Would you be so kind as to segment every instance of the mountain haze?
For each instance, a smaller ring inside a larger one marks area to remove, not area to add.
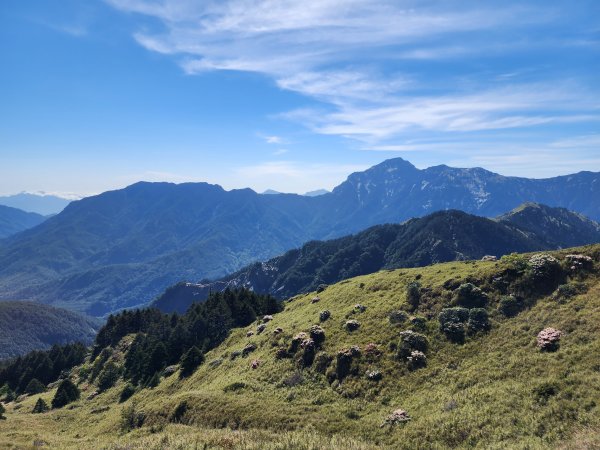
[[[24,192],[18,194],[6,196],[0,196],[0,205],[5,205],[24,210],[28,212],[32,212],[46,216],[59,213],[61,211],[70,203],[70,200],[53,195],[45,194],[33,194]]]
[[[261,195],[249,189],[226,191],[219,186],[202,183],[142,183],[73,202],[61,213],[42,224],[0,244],[0,299],[28,299],[62,306],[96,315],[149,302],[167,287],[181,280],[197,280],[222,276],[255,261],[269,258],[314,239],[329,239],[357,232],[376,224],[395,223],[441,210],[456,209],[472,214],[493,217],[508,211],[529,200],[568,208],[596,219],[600,218],[600,174],[588,172],[542,180],[506,177],[481,169],[458,169],[442,166],[420,170],[398,157],[380,164],[364,172],[355,173],[330,193],[314,197],[291,194]]]
[[[34,213],[23,211],[19,209],[2,205],[0,205],[0,239],[7,237],[38,225],[47,219],[44,216]]]

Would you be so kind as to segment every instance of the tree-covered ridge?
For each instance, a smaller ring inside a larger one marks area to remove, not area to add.
[[[600,242],[600,224],[561,208],[554,208],[528,203],[513,213],[494,220],[471,215],[458,211],[440,211],[422,218],[412,219],[405,223],[374,226],[358,234],[327,241],[314,241],[265,262],[253,264],[231,275],[212,282],[190,283],[180,283],[170,288],[153,302],[154,306],[164,311],[185,311],[193,301],[201,301],[210,291],[219,290],[234,286],[243,286],[282,298],[317,289],[320,284],[331,284],[345,279],[386,269],[423,266],[447,261],[480,259],[486,255],[500,256],[514,252],[555,249],[578,245]],[[537,230],[533,225],[537,220],[541,225]]]
[[[203,354],[220,344],[228,335],[232,328],[246,326],[261,316],[272,314],[281,311],[283,305],[270,295],[262,295],[243,289],[237,289],[211,294],[206,302],[195,304],[183,315],[162,313],[155,309],[126,311],[111,316],[97,334],[90,357],[79,372],[80,381],[86,379],[97,385],[100,392],[110,388],[122,377],[135,385],[152,387],[157,383],[166,367],[181,362],[190,374],[203,360]],[[24,356],[5,361],[0,368],[0,395],[10,401],[15,395],[45,392],[47,385],[65,377],[66,371],[83,363],[89,350],[82,344],[76,343],[63,346],[55,345],[48,351],[33,351]],[[54,407],[61,407],[79,397],[73,394],[73,387],[63,382],[66,386],[52,403]],[[118,347],[128,335],[133,336],[126,347]]]
[[[90,369],[90,377],[92,381],[104,371],[111,361],[117,345],[128,335],[135,335],[125,352],[125,361],[122,367],[122,375],[136,385],[148,385],[154,377],[160,377],[163,369],[178,362],[194,347],[202,354],[212,349],[225,340],[232,328],[247,326],[259,317],[281,311],[282,304],[270,295],[261,295],[246,289],[229,289],[222,292],[211,293],[205,302],[195,304],[183,315],[163,313],[155,309],[147,309],[123,312],[109,317],[106,323],[99,331],[95,341],[92,357],[93,363]]]
[[[40,393],[31,391],[32,389],[39,390],[41,385],[40,392],[46,389],[46,385],[57,380],[63,373],[78,365],[82,364],[88,351],[82,343],[65,344],[64,346],[55,345],[48,351],[34,351],[14,359],[2,362],[0,366],[0,388],[4,393],[13,392],[17,394],[28,393]]]
[[[47,349],[54,344],[65,344],[75,342],[81,342],[87,345],[92,343],[98,330],[102,324],[100,320],[62,309],[43,304],[21,301],[0,301],[0,360],[24,354],[33,350],[42,350]]]

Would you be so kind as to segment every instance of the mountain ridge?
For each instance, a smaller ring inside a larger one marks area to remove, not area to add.
[[[36,213],[24,211],[20,209],[0,204],[0,239],[6,238],[36,226],[40,224],[46,220],[46,217]]]
[[[541,201],[552,206],[562,206],[594,218],[600,218],[600,175],[589,172],[544,180],[534,180],[504,177],[482,169],[457,169],[441,166],[420,170],[401,158],[384,161],[364,172],[353,173],[330,193],[311,198],[295,194],[261,195],[250,189],[226,191],[221,186],[204,183],[140,183],[73,202],[62,212],[35,228],[0,243],[0,299],[28,299],[58,305],[100,316],[112,311],[149,302],[167,287],[183,279],[217,278],[255,261],[269,258],[314,239],[329,239],[355,233],[377,224],[402,222],[412,217],[420,217],[438,210],[455,209],[483,216],[496,217],[527,201]]]
[[[150,304],[162,311],[184,313],[194,301],[201,301],[212,291],[244,287],[283,299],[316,289],[321,284],[331,284],[349,278],[388,269],[425,266],[436,263],[480,259],[486,255],[500,256],[514,252],[550,250],[600,242],[600,224],[561,208],[554,208],[530,203],[525,204],[495,220],[470,215],[460,211],[438,211],[422,218],[415,218],[401,224],[376,225],[356,234],[328,241],[313,241],[269,260],[252,264],[228,276],[212,281],[202,281],[198,283],[182,282],[170,287]],[[568,227],[555,226],[550,233],[537,232],[529,227],[531,221],[540,220],[539,211],[543,211],[547,220],[551,221],[559,218],[566,222]]]
[[[63,210],[70,202],[71,200],[54,195],[44,193],[40,194],[22,192],[18,194],[4,196],[0,196],[0,205],[8,206],[20,209],[29,212],[33,212],[45,216],[56,214]]]

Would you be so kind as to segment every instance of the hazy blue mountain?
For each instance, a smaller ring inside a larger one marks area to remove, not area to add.
[[[52,344],[64,344],[74,342],[81,342],[87,345],[92,343],[98,330],[103,323],[99,320],[70,311],[42,304],[30,302],[12,301],[14,302],[0,302],[0,360],[3,359],[25,354],[33,350],[41,350],[49,348]]]
[[[315,197],[323,195],[330,193],[331,192],[325,189],[317,189],[319,190],[310,191],[305,193],[304,195],[310,197]]]
[[[14,239],[9,238],[0,249],[0,297],[4,299],[26,299],[63,306],[97,315],[125,307],[146,303],[170,285],[182,279],[197,279],[220,276],[233,271],[258,258],[267,258],[300,244],[309,238],[305,218],[310,216],[309,199],[298,195],[262,196],[249,189],[225,191],[221,187],[204,183],[173,184],[165,183],[138,183],[127,188],[72,202],[63,212],[51,218],[35,229],[29,230]]]
[[[44,194],[19,193],[14,195],[6,196],[0,196],[0,205],[8,206],[20,209],[24,211],[32,212],[46,216],[60,213],[71,201],[57,196]]]
[[[261,193],[264,195],[274,195],[283,194],[280,192],[272,189],[268,189],[264,191]]]
[[[144,304],[178,281],[220,277],[233,272],[254,261],[267,259],[314,239],[328,239],[358,232],[376,224],[401,222],[412,217],[420,217],[439,210],[456,209],[482,216],[495,217],[529,200],[568,208],[596,219],[600,218],[600,174],[587,172],[542,180],[506,177],[481,169],[458,169],[442,166],[421,170],[398,157],[351,176],[330,193],[314,197],[291,194],[261,195],[249,189],[226,191],[219,186],[202,183],[138,183],[126,188],[72,202],[64,211],[35,228],[4,240],[0,245],[0,298],[36,300],[99,315],[125,307]]]
[[[418,267],[443,262],[478,259],[486,255],[502,256],[509,253],[554,249],[600,242],[600,224],[561,208],[552,208],[542,205],[528,203],[495,220],[475,216],[454,210],[437,212],[422,218],[412,219],[402,224],[377,225],[357,234],[322,242],[314,241],[270,260],[252,264],[235,273],[217,280],[197,283],[181,282],[169,288],[152,303],[164,312],[185,312],[191,303],[204,300],[211,291],[219,291],[229,288],[247,287],[259,293],[268,293],[280,298],[286,298],[297,294],[314,290],[321,284],[331,284],[349,278],[391,268]],[[539,229],[531,225],[536,222],[543,224]]]
[[[35,213],[26,212],[16,208],[0,205],[0,239],[5,238],[12,235],[33,227],[41,223],[47,219],[43,216]]]

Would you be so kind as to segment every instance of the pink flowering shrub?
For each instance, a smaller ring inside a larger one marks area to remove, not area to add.
[[[537,346],[543,351],[556,351],[559,347],[559,343],[560,339],[563,334],[561,331],[554,328],[548,327],[539,332],[537,336]]]

